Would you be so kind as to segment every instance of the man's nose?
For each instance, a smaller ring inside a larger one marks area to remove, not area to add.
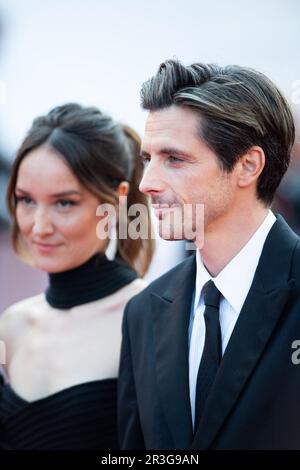
[[[48,211],[45,209],[41,208],[37,208],[36,213],[35,211],[34,217],[32,231],[34,235],[42,236],[52,234],[54,230],[53,223],[50,216]]]
[[[164,191],[165,187],[164,181],[161,174],[160,170],[156,166],[149,163],[145,170],[139,186],[139,190],[145,194],[158,193]]]

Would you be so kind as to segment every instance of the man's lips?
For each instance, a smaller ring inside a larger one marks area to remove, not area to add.
[[[169,214],[173,213],[175,209],[180,207],[180,205],[178,204],[172,203],[174,204],[152,204],[151,206],[154,212],[154,214],[157,218],[161,219],[168,214]]]
[[[178,203],[174,203],[168,204],[167,203],[157,204],[153,203],[155,204],[151,204],[151,207],[154,209],[171,209],[177,207],[179,207],[179,205]]]

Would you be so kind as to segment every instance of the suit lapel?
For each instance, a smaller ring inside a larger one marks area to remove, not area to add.
[[[188,338],[188,330],[191,306],[195,282],[195,256],[191,256],[188,260],[181,264],[175,275],[171,279],[171,283],[163,295],[152,294],[152,303],[157,379],[160,396],[166,419],[173,437],[175,448],[188,448],[191,444],[193,435],[189,394]]]
[[[298,239],[289,228],[282,218],[278,217],[277,221],[273,226],[266,240],[253,282],[234,329],[224,355],[213,386],[206,404],[201,423],[192,444],[192,449],[207,449],[212,445],[213,441],[236,402],[261,356],[283,311],[294,283],[294,279],[288,280],[291,264],[292,254]]]

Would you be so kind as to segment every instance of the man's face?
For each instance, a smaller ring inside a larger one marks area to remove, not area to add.
[[[140,185],[140,190],[150,196],[155,215],[159,220],[159,235],[166,239],[191,238],[184,233],[188,224],[196,232],[197,227],[203,226],[196,218],[196,204],[203,205],[204,213],[204,229],[205,233],[214,229],[215,225],[221,223],[224,218],[229,216],[235,199],[237,184],[234,170],[229,174],[221,169],[216,154],[198,137],[200,122],[199,115],[187,108],[173,105],[165,109],[149,113],[146,123],[145,134],[142,144],[141,153],[145,163],[145,170]],[[170,235],[166,237],[164,223],[167,219],[170,226]],[[193,217],[190,212],[184,217],[184,209],[187,205],[193,208]],[[178,219],[181,223],[181,237],[174,237],[174,230],[178,235]],[[175,215],[176,221],[169,216],[172,211]]]

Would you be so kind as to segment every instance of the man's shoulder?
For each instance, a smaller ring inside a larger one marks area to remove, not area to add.
[[[192,260],[190,257],[188,257],[150,283],[143,291],[136,295],[128,302],[127,306],[127,310],[135,310],[135,307],[146,306],[145,302],[149,302],[151,297],[154,295],[160,296],[164,296],[166,291],[174,282],[179,280],[188,264],[191,264]]]
[[[300,238],[298,235],[298,240],[296,241],[293,257],[292,276],[298,279],[300,283]]]
[[[269,243],[269,250],[268,254],[270,257],[269,261],[271,261],[271,254],[276,257],[276,252],[285,250],[285,254],[286,253],[291,255],[292,265],[292,273],[296,273],[300,276],[300,236],[291,228],[280,214],[277,214],[277,222],[272,228],[270,232],[273,237],[271,239],[273,243]]]

